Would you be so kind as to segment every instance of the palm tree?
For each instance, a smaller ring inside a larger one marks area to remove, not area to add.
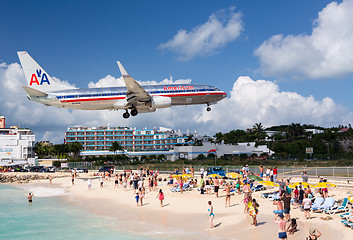
[[[253,130],[255,131],[255,135],[256,134],[260,133],[264,131],[264,125],[263,127],[262,123],[255,123],[254,127],[253,125]]]
[[[124,150],[122,146],[117,142],[114,141],[112,144],[112,145],[109,150],[114,152],[115,155],[116,153],[116,151],[122,151]]]

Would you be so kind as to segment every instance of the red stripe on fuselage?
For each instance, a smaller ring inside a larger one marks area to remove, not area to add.
[[[195,96],[214,95],[223,95],[226,93],[218,93],[210,92],[206,92],[204,93],[196,93],[178,94],[165,94],[152,95],[150,96],[155,96],[172,97],[170,98],[177,97],[186,97]],[[95,98],[83,99],[83,98],[68,100],[62,100],[61,102],[63,103],[78,102],[97,101],[101,101],[116,100],[124,99],[127,97],[125,96],[123,97],[115,97],[99,98]]]

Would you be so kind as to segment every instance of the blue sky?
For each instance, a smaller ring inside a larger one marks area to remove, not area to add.
[[[325,35],[334,29],[342,28],[353,32],[349,17],[341,19],[342,11],[349,12],[352,0],[338,1],[336,5],[329,1],[260,1],[0,1],[0,19],[3,24],[0,33],[0,59],[3,64],[3,76],[10,70],[11,63],[19,63],[16,52],[25,49],[50,74],[62,80],[66,80],[78,87],[86,87],[90,81],[94,83],[108,75],[120,77],[115,60],[122,61],[127,71],[136,79],[142,81],[160,81],[171,76],[175,79],[191,79],[193,83],[214,85],[227,92],[229,97],[239,76],[249,76],[253,81],[262,80],[270,82],[281,96],[286,92],[296,93],[304,98],[312,97],[319,103],[328,97],[335,103],[329,107],[339,109],[339,113],[323,109],[318,121],[315,111],[308,110],[307,115],[293,118],[263,119],[265,125],[288,123],[292,122],[313,123],[326,125],[350,122],[353,106],[351,92],[353,67],[349,69],[351,59],[345,60],[344,54],[335,56],[339,61],[322,61],[323,56],[332,56],[330,49],[337,41],[333,39],[325,40]],[[202,25],[205,29],[213,16],[221,24],[212,37],[216,39],[223,34],[218,32],[225,29],[233,15],[238,17],[234,20],[242,29],[236,34],[232,31],[225,33],[219,44],[210,44],[212,38],[205,38],[205,47],[190,57],[183,56],[183,51],[194,51],[187,43],[197,37]],[[45,132],[54,132],[53,128],[64,129],[65,125],[42,121],[32,122],[23,121],[4,103],[0,109],[0,114],[6,115],[8,121],[34,128],[43,136]],[[161,124],[183,129],[190,128],[199,128],[206,132],[210,123],[217,125],[217,121],[209,115],[190,113],[195,121],[187,127],[184,122],[170,124],[170,119],[165,119],[166,123],[153,121],[153,116],[148,127]],[[67,125],[86,124],[121,124],[142,126],[147,120],[141,116],[135,121],[123,122],[120,111],[115,122],[110,122],[103,119],[87,121],[68,121]],[[221,130],[227,131],[233,128],[242,128],[262,120],[261,116],[244,122],[239,116],[239,120]],[[343,48],[348,43],[347,54],[353,48],[349,43],[352,35],[348,34],[340,38]],[[187,36],[182,43],[172,42],[175,36],[183,29]],[[26,103],[22,102],[18,103],[25,108],[35,108],[40,106],[35,103]],[[252,113],[239,113],[248,116],[255,115],[260,111],[255,108]],[[316,72],[311,70],[310,64],[320,66]],[[270,40],[275,35],[282,34],[282,39]],[[227,105],[219,107],[216,113],[223,112]],[[342,67],[334,67],[332,71],[326,70],[336,63]],[[56,109],[56,113],[60,114],[68,110]],[[254,89],[244,96],[258,93]],[[204,108],[191,108],[191,111],[197,111]],[[24,97],[24,92],[18,92],[18,96]],[[325,122],[328,117],[337,120]],[[280,116],[287,114],[274,111]],[[312,35],[313,29],[319,33]],[[169,42],[167,47],[160,47]],[[337,27],[331,25],[336,21]],[[80,117],[89,118],[86,114]],[[254,86],[262,82],[254,82]],[[68,112],[69,116],[76,113]],[[299,51],[295,48],[299,45]]]

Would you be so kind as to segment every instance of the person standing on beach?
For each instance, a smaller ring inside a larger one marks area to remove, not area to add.
[[[305,194],[305,198],[303,200],[302,204],[304,211],[305,219],[309,219],[311,218],[310,213],[312,203],[310,199],[308,198],[308,194]]]
[[[219,186],[219,180],[217,176],[216,175],[214,182],[214,191],[216,195],[217,199],[219,196],[218,197]]]
[[[276,183],[277,177],[277,171],[278,171],[276,166],[273,170],[273,182]]]
[[[51,186],[52,184],[52,179],[51,175],[49,175],[49,180]]]
[[[115,183],[114,188],[118,187],[119,185],[119,179],[118,174],[115,174]]]
[[[291,195],[290,193],[286,193],[282,198],[282,200],[284,204],[284,211],[283,209],[284,215],[287,221],[290,221],[290,209]]]
[[[100,177],[100,188],[103,188],[103,184],[104,182],[102,174]]]
[[[286,223],[287,223],[283,218],[283,214],[279,214],[278,216],[277,214],[274,220],[274,223],[278,224],[279,234],[278,232],[278,237],[280,240],[283,239],[287,239],[286,227]],[[279,220],[276,219],[280,218],[279,219]]]
[[[136,193],[135,200],[136,200],[137,208],[139,205],[139,193]]]
[[[32,192],[30,192],[27,197],[29,203],[32,203],[33,200],[32,199],[34,195],[34,193]]]
[[[88,190],[91,190],[92,186],[92,181],[89,177],[88,182]]]
[[[72,186],[74,186],[74,182],[75,178],[74,174],[72,174]]]
[[[259,166],[260,174],[260,178],[263,178],[264,168],[264,166],[262,165]]]
[[[203,175],[201,175],[200,186],[200,194],[204,194],[204,190],[205,184],[203,177]]]
[[[274,210],[273,213],[277,215],[282,215],[283,217],[283,205],[281,200],[279,199],[275,199],[273,203],[273,205],[276,205],[277,206],[277,210]]]
[[[298,202],[299,206],[301,206],[304,198],[304,191],[302,186],[300,184],[299,187],[299,195]]]
[[[307,183],[308,181],[308,177],[310,176],[308,176],[306,171],[304,171],[299,175],[302,177],[302,181]]]
[[[159,198],[161,206],[162,208],[163,206],[164,194],[162,190],[163,189],[160,189],[158,194],[156,198]]]
[[[213,228],[214,228],[214,222],[213,224],[214,215],[212,203],[211,201],[208,201],[209,209],[208,207],[209,216],[208,214],[210,223],[210,229]]]
[[[231,187],[229,183],[227,183],[225,188],[226,192],[225,207],[227,207],[227,203],[228,203],[228,207],[230,207],[230,203],[231,191]]]

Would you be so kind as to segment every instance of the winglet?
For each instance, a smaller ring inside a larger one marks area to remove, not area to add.
[[[126,71],[122,65],[120,61],[117,61],[118,66],[121,73],[123,77],[126,77],[130,75],[126,72]]]

